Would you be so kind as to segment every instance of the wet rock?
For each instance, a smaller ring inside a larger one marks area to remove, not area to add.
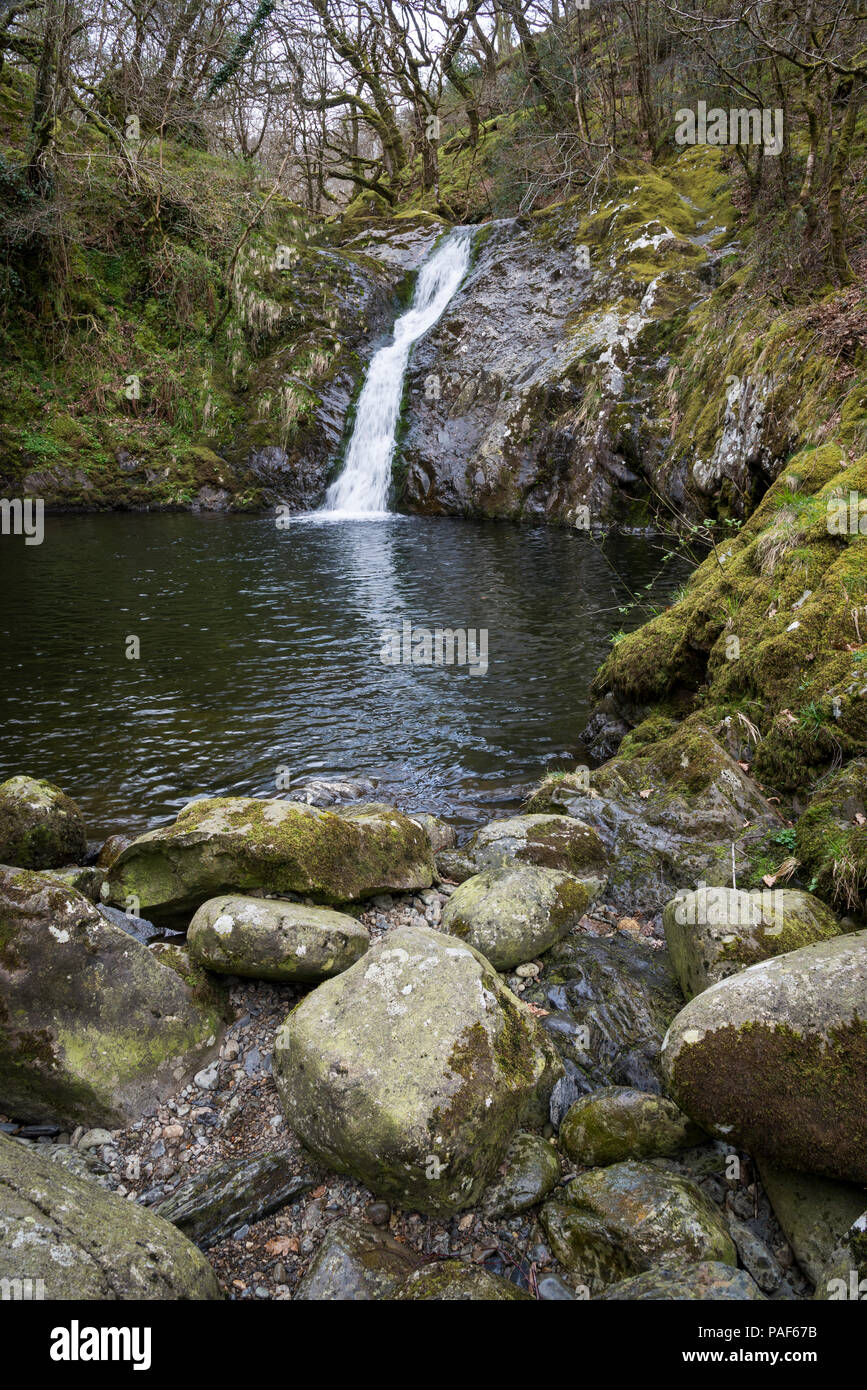
[[[456,833],[453,827],[436,816],[428,813],[413,812],[410,817],[413,822],[421,827],[427,835],[435,856],[444,851],[452,850],[456,843]]]
[[[136,940],[144,944],[161,935],[159,929],[152,923],[145,919],[100,902],[96,904],[98,910],[105,920],[118,927]]]
[[[199,975],[184,976],[104,918],[85,897],[26,870],[0,868],[0,1109],[20,1119],[115,1127],[141,1114],[145,1107],[185,1083],[213,1050],[225,1026],[225,1000]]]
[[[539,1276],[537,1280],[537,1288],[539,1301],[577,1301],[576,1294],[560,1276],[553,1272],[548,1272]]]
[[[729,1213],[727,1219],[729,1232],[735,1244],[741,1263],[753,1278],[760,1289],[767,1294],[773,1293],[783,1281],[783,1271],[773,1253],[762,1239],[743,1221]]]
[[[81,1301],[128,1300],[207,1300],[221,1297],[216,1279],[204,1256],[178,1230],[149,1211],[68,1172],[55,1163],[0,1135],[0,1277],[12,1281],[23,1278],[42,1281],[45,1299]]]
[[[289,1155],[271,1153],[236,1159],[230,1159],[214,1164],[186,1180],[168,1197],[155,1208],[157,1214],[174,1225],[199,1247],[205,1249],[231,1235],[242,1225],[255,1222],[293,1201],[316,1185],[316,1175],[295,1172],[297,1164]]]
[[[675,1154],[685,1148],[701,1143],[706,1136],[673,1102],[661,1096],[624,1087],[608,1087],[581,1098],[570,1108],[560,1127],[560,1144],[575,1163],[585,1167],[603,1166],[629,1159],[642,1159]]]
[[[670,1267],[656,1267],[612,1285],[599,1296],[604,1301],[762,1301],[764,1296],[748,1272],[732,1268],[729,1264],[712,1261],[703,1261]]]
[[[487,1217],[502,1217],[515,1215],[531,1208],[548,1196],[560,1179],[560,1165],[555,1151],[551,1145],[537,1135],[527,1132],[516,1134],[509,1146],[498,1177],[484,1195],[483,1208]]]
[[[286,799],[320,807],[328,807],[342,803],[360,800],[371,795],[374,791],[374,784],[366,778],[341,780],[313,779],[289,793]]]
[[[587,887],[577,878],[559,871],[528,865],[516,865],[480,873],[460,884],[449,900],[443,913],[442,929],[474,946],[500,971],[505,971],[545,951],[578,924],[590,901]]]
[[[759,1165],[762,1183],[775,1215],[800,1265],[813,1284],[819,1285],[852,1225],[867,1207],[867,1187],[787,1169],[763,1160]]]
[[[326,903],[347,901],[389,890],[406,890],[429,887],[433,878],[432,854],[426,833],[401,813],[392,809],[372,814],[363,809],[341,808],[341,814],[289,801],[248,798],[221,798],[193,802],[183,809],[174,824],[142,835],[120,854],[111,867],[108,899],[126,905],[130,895],[154,920],[192,910],[219,893],[257,888],[272,893],[299,892]]]
[[[421,927],[395,927],[349,970],[319,986],[296,1007],[277,1036],[274,1049],[275,1077],[288,1124],[313,1153],[336,1170],[350,1172],[382,1196],[421,1210],[449,1213],[475,1204],[494,1174],[516,1129],[528,1118],[537,1123],[560,1069],[556,1054],[529,1011],[514,997],[484,957],[453,938]]]
[[[79,863],[85,856],[87,847],[85,825],[80,809],[64,792],[49,782],[24,776],[15,776],[0,784],[0,864],[31,869],[48,869]]]
[[[596,831],[579,820],[555,815],[526,815],[493,822],[478,830],[461,852],[474,864],[477,872],[523,864],[540,866],[583,877],[596,874],[600,880],[597,889],[603,886],[606,867],[605,851]]]
[[[369,949],[368,928],[351,916],[328,909],[275,899],[227,895],[207,900],[196,912],[188,929],[188,946],[191,957],[203,966],[215,972],[262,979],[315,982],[344,971]]]
[[[611,1284],[635,1272],[636,1263],[615,1232],[610,1231],[602,1221],[590,1212],[579,1210],[566,1200],[553,1200],[545,1204],[540,1213],[540,1220],[555,1256],[578,1286],[583,1297],[598,1293]]]
[[[782,889],[746,892],[720,887],[680,893],[665,906],[663,925],[672,963],[687,1000],[710,986],[756,962],[840,935],[840,927],[829,908],[806,891]]]
[[[412,1273],[394,1295],[395,1301],[532,1301],[532,1295],[502,1277],[456,1259],[447,1259],[424,1267]]]
[[[294,1301],[369,1301],[392,1298],[410,1274],[422,1264],[421,1257],[405,1245],[399,1244],[388,1232],[354,1220],[341,1218],[329,1227],[294,1296]]]
[[[710,1133],[780,1165],[860,1183],[867,1181],[864,1117],[867,1112],[867,930],[808,946],[753,965],[696,996],[673,1020],[662,1051],[668,1090],[679,1105]]]

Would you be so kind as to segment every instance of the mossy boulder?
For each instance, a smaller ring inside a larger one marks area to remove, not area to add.
[[[759,961],[840,935],[841,929],[831,909],[809,893],[786,888],[748,892],[721,887],[701,888],[697,891],[680,893],[666,905],[663,920],[667,946],[684,995],[689,999],[715,983]]]
[[[430,842],[433,853],[437,855],[442,852],[451,850],[455,846],[457,837],[454,828],[442,819],[430,813],[412,812],[409,818],[424,830]]]
[[[601,1285],[658,1266],[672,1266],[686,1260],[719,1262],[733,1266],[737,1263],[736,1251],[720,1211],[693,1181],[663,1167],[632,1161],[586,1171],[567,1185],[565,1206],[575,1212],[577,1219],[568,1220],[565,1212],[555,1213],[566,1239],[562,1251],[554,1244],[554,1252],[574,1277],[594,1291]],[[550,1236],[553,1224],[547,1205],[542,1214]]]
[[[78,863],[86,853],[86,836],[83,816],[76,803],[61,790],[49,782],[24,776],[15,776],[0,784],[0,863],[31,869],[48,869]]]
[[[761,1158],[759,1168],[762,1184],[779,1223],[804,1273],[818,1288],[852,1226],[867,1208],[867,1187],[788,1169]]]
[[[434,871],[430,843],[424,831],[401,813],[391,808],[373,813],[353,808],[342,814],[290,801],[247,798],[219,798],[193,802],[181,812],[173,825],[142,835],[121,853],[111,865],[108,898],[125,906],[134,897],[140,910],[155,918],[177,915],[195,909],[208,898],[221,893],[259,888],[271,893],[298,892],[325,903],[346,902],[380,893],[430,887]]]
[[[209,1300],[222,1297],[214,1274],[202,1253],[168,1222],[144,1208],[103,1189],[96,1183],[76,1176],[35,1152],[0,1134],[0,1278],[13,1281],[23,1278],[42,1281],[45,1299],[70,1301]]]
[[[516,1134],[509,1146],[497,1177],[484,1196],[483,1205],[486,1217],[509,1216],[528,1210],[547,1197],[560,1179],[560,1164],[555,1148],[539,1135],[524,1131]]]
[[[606,1087],[576,1101],[570,1108],[560,1128],[560,1144],[575,1163],[585,1167],[605,1166],[623,1161],[670,1156],[702,1142],[706,1136],[670,1099],[627,1087]]]
[[[545,951],[577,925],[591,901],[587,886],[575,877],[557,870],[518,864],[510,867],[485,871],[464,881],[448,900],[443,913],[442,930],[475,946],[499,971],[505,971]]]
[[[477,872],[519,864],[536,865],[579,876],[595,874],[604,879],[606,868],[605,850],[596,831],[583,822],[556,815],[530,814],[493,822],[478,830],[461,852],[475,867]]]
[[[0,872],[0,1110],[20,1120],[115,1127],[139,1116],[144,1106],[161,1099],[186,1082],[212,1053],[224,1025],[226,1005],[213,988],[194,977],[185,979],[169,957],[165,963],[141,943],[104,918],[84,896],[34,872],[2,868]]]
[[[373,1301],[391,1299],[411,1273],[422,1265],[423,1261],[412,1249],[397,1242],[390,1233],[356,1220],[341,1218],[329,1226],[319,1247],[293,1296],[293,1301]]]
[[[396,1301],[534,1301],[529,1293],[503,1277],[456,1259],[450,1259],[427,1265],[411,1274],[393,1296]]]
[[[195,913],[187,934],[189,954],[197,963],[217,973],[271,980],[317,982],[347,969],[368,949],[370,942],[368,928],[351,916],[330,909],[277,899],[225,895],[207,900]]]
[[[816,943],[760,962],[712,986],[691,1000],[673,1021],[663,1046],[663,1064],[669,1092],[682,1109],[712,1134],[784,1166],[862,1183],[867,1177],[867,930]]]
[[[635,1264],[630,1254],[614,1232],[610,1231],[601,1220],[588,1211],[582,1211],[566,1200],[556,1199],[545,1203],[540,1212],[540,1220],[553,1253],[573,1281],[589,1294],[599,1294],[605,1287],[626,1277],[635,1272]]]
[[[746,878],[750,869],[750,854],[769,829],[783,828],[777,812],[707,727],[691,721],[664,738],[641,742],[588,774],[544,781],[527,803],[531,813],[544,806],[595,828],[610,860],[607,893],[618,906],[629,908],[638,900],[646,910],[661,910],[678,888],[693,889],[702,881],[713,885],[731,882],[733,845],[737,874]]]
[[[659,1266],[609,1286],[600,1296],[600,1301],[765,1301],[765,1297],[749,1273],[725,1263],[710,1261],[684,1263],[673,1267]]]
[[[843,911],[864,912],[867,887],[867,758],[856,758],[821,784],[798,821],[796,828],[796,854],[817,888]]]
[[[485,957],[452,937],[424,928],[396,927],[345,973],[320,985],[295,1008],[276,1036],[273,1058],[277,1086],[289,1126],[315,1155],[334,1169],[353,1174],[377,1192],[411,1208],[448,1214],[475,1204],[496,1171],[514,1133],[526,1119],[536,1122],[544,1113],[550,1090],[563,1069],[532,1013],[507,989]]]

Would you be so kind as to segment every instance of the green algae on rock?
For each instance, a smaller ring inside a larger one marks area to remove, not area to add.
[[[518,863],[546,867],[579,876],[595,874],[604,879],[606,862],[605,850],[596,831],[579,820],[570,820],[556,815],[530,814],[492,822],[478,830],[460,853],[474,864],[477,872],[509,866]]]
[[[508,1148],[498,1175],[483,1197],[483,1208],[487,1217],[510,1216],[528,1210],[547,1197],[560,1178],[560,1164],[554,1147],[539,1135],[524,1131],[515,1135]]]
[[[711,1133],[787,1168],[863,1183],[867,1177],[867,930],[808,945],[788,954],[764,960],[716,984],[692,999],[673,1021],[663,1046],[663,1066],[669,1092],[683,1110]]]
[[[17,1119],[114,1127],[140,1115],[144,1106],[165,1097],[187,1081],[212,1053],[225,1024],[226,1004],[212,985],[200,989],[174,968],[171,956],[164,961],[104,917],[80,894],[28,870],[0,869],[0,1108]]]
[[[0,863],[28,869],[52,869],[80,862],[86,852],[86,837],[84,820],[78,806],[61,790],[49,782],[24,776],[15,776],[0,784]]]
[[[626,1087],[607,1087],[580,1098],[570,1108],[560,1127],[560,1143],[574,1163],[587,1167],[605,1166],[623,1161],[670,1156],[702,1142],[706,1136],[672,1101],[664,1097]]]
[[[395,927],[348,971],[318,986],[292,1012],[276,1037],[273,1055],[275,1078],[288,1124],[313,1154],[336,1170],[353,1174],[375,1191],[410,1208],[446,1214],[474,1205],[495,1173],[518,1126],[543,1119],[553,1083],[563,1072],[555,1051],[529,1010],[505,987],[501,978],[478,952],[448,936],[425,928]]]
[[[368,929],[353,917],[329,909],[276,899],[226,895],[205,901],[197,911],[189,927],[187,939],[190,955],[202,966],[219,973],[259,979],[316,982],[349,968],[368,948],[370,941]]]
[[[95,1182],[74,1176],[56,1163],[0,1134],[0,1276],[12,1285],[23,1276],[41,1285],[46,1299],[70,1301],[145,1300],[210,1300],[222,1297],[214,1274],[203,1254],[171,1224],[141,1206],[105,1190]]]
[[[715,983],[763,959],[787,953],[809,944],[839,936],[841,929],[829,907],[808,893],[787,888],[746,891],[705,886],[694,892],[682,892],[666,905],[663,921],[667,946],[684,995],[688,1000]]]
[[[425,832],[400,812],[392,809],[371,815],[361,810],[338,814],[296,802],[250,798],[218,798],[195,801],[182,810],[174,824],[142,835],[120,853],[111,865],[108,898],[124,905],[133,897],[141,911],[152,917],[170,917],[196,908],[208,898],[221,893],[259,888],[271,893],[300,892],[324,903],[340,903],[389,891],[401,891],[430,887],[434,872],[430,842]]]
[[[481,952],[499,971],[505,971],[547,950],[579,922],[591,901],[587,886],[574,876],[555,870],[532,865],[516,864],[508,867],[484,871],[464,881],[450,897],[443,912],[442,930],[467,942]]]
[[[449,1259],[430,1264],[413,1272],[394,1294],[395,1301],[533,1301],[530,1293],[499,1275],[457,1259]]]
[[[659,1266],[611,1285],[599,1296],[601,1301],[764,1301],[765,1297],[749,1273],[718,1261],[701,1261],[671,1266]]]

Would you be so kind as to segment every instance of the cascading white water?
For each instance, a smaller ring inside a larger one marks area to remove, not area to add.
[[[420,270],[410,308],[395,323],[393,341],[373,355],[359,399],[355,422],[342,473],[328,489],[320,517],[369,517],[387,515],[393,455],[405,373],[412,345],[438,321],[469,267],[473,227],[457,227],[442,242]]]

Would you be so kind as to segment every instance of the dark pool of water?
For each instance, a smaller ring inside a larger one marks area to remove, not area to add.
[[[663,540],[613,535],[603,544],[584,533],[418,518],[276,526],[273,518],[122,514],[91,517],[48,517],[43,545],[26,547],[21,537],[0,537],[0,642],[0,776],[25,772],[58,783],[83,806],[92,838],[162,824],[190,799],[203,794],[273,794],[289,768],[293,785],[313,776],[368,775],[379,783],[378,794],[409,809],[430,809],[465,825],[503,813],[546,768],[584,760],[579,737],[589,712],[588,688],[614,630],[635,626],[647,613],[617,611],[661,570],[663,577],[646,599],[660,605],[689,569],[683,561],[662,565]],[[466,667],[383,664],[383,632],[406,621],[417,627],[488,630],[488,672],[474,675]],[[126,658],[129,637],[140,639],[140,659]]]

